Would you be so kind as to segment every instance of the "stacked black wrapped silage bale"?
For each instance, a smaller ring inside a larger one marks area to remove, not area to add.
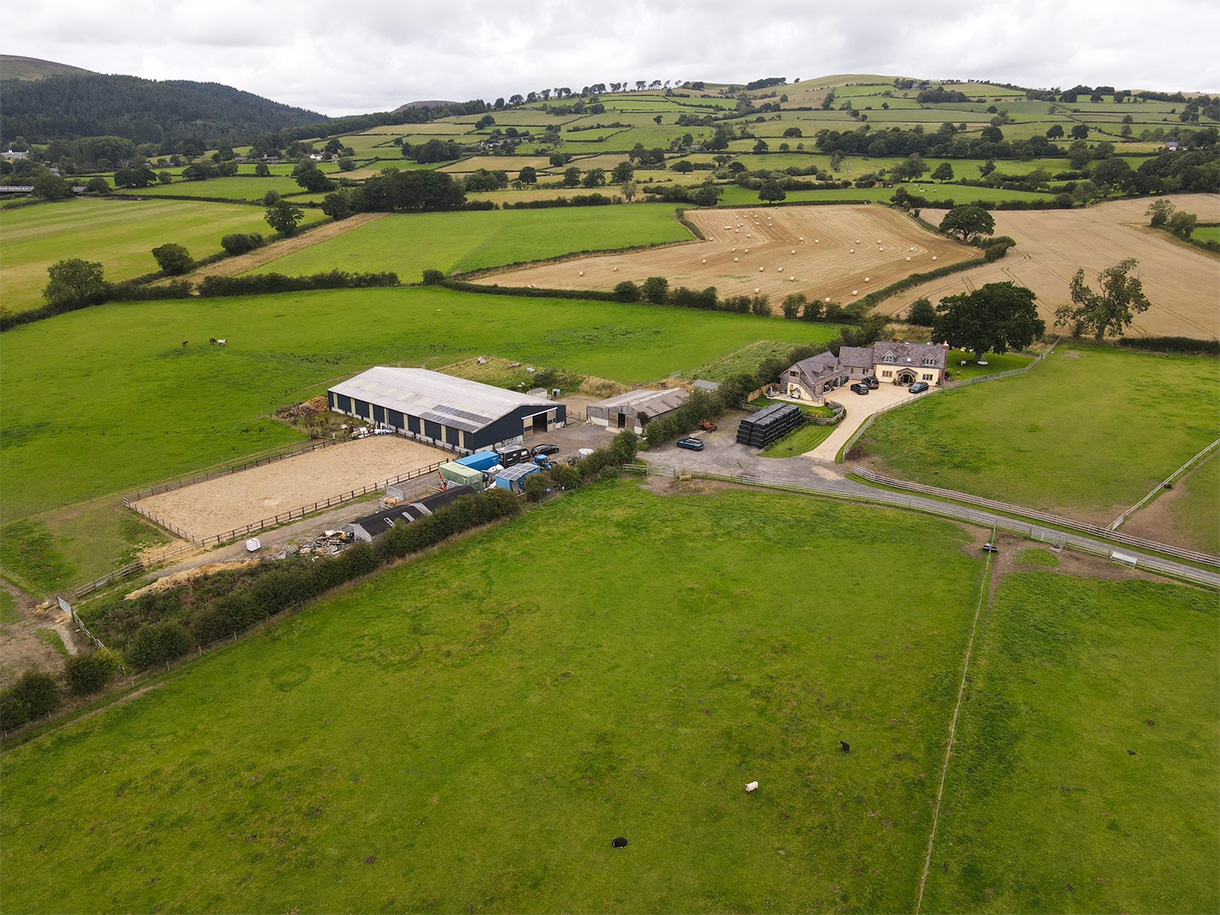
[[[737,442],[759,448],[764,448],[783,438],[802,424],[803,418],[799,407],[793,404],[774,404],[742,420],[737,431]]]

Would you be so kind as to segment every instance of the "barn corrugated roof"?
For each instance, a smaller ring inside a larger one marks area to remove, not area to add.
[[[472,381],[422,369],[377,366],[332,387],[330,391],[469,432],[476,432],[522,406],[553,407],[553,402]]]
[[[680,388],[659,390],[638,389],[588,405],[595,408],[610,409],[625,412],[622,408],[629,408],[636,412],[643,411],[654,415],[670,411],[677,408],[689,398],[689,392]]]

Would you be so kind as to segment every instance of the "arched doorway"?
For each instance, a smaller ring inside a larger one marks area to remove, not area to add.
[[[913,384],[916,380],[916,375],[914,371],[907,369],[905,369],[898,372],[896,380],[896,383],[901,384]]]

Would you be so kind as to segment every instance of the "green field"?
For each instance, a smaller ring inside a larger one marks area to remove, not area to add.
[[[925,907],[928,912],[1215,912],[1220,904],[1220,818],[1220,727],[1217,605],[1214,593],[1144,581],[1111,582],[1038,572],[1007,577],[982,622],[946,788]]]
[[[707,496],[655,496],[631,484],[609,484],[554,502],[518,521],[480,534],[323,602],[268,631],[180,669],[154,692],[8,752],[0,820],[6,910],[19,911],[593,911],[908,911],[912,906],[931,821],[931,804],[982,569],[960,528],[911,515],[738,490]],[[805,565],[835,584],[833,596],[809,586]]]
[[[1184,544],[1213,555],[1220,555],[1220,513],[1217,509],[1217,496],[1220,492],[1220,457],[1213,453],[1175,484],[1179,491],[1169,503],[1169,512],[1175,531],[1179,533]]]
[[[331,384],[375,364],[442,365],[483,353],[634,383],[697,366],[760,339],[823,343],[836,333],[835,326],[664,307],[464,294],[441,289],[407,288],[268,295],[259,297],[103,305],[16,329],[4,334],[5,408],[0,416],[5,472],[0,482],[4,520],[21,518],[70,503],[167,479],[297,440],[297,434],[267,417],[273,409],[314,396]],[[206,345],[212,335],[229,339],[225,349]]]
[[[1209,241],[1217,243],[1220,243],[1220,226],[1201,226],[1196,228],[1190,237],[1192,241],[1205,242]]]
[[[1201,357],[1155,356],[1074,343],[1063,343],[1030,374],[941,393],[880,417],[861,441],[866,453],[879,455],[899,477],[1106,524],[1218,436],[1216,405],[1220,392],[1215,360]]]
[[[0,278],[0,300],[6,310],[21,311],[45,305],[40,292],[48,283],[47,268],[64,258],[82,258],[104,264],[107,280],[124,280],[154,272],[159,268],[150,250],[168,242],[185,245],[195,258],[221,252],[221,237],[233,232],[273,234],[264,220],[264,209],[257,207],[189,201],[144,201],[84,198],[0,212],[0,258],[4,265]],[[307,215],[306,224],[324,218],[320,211]]]
[[[837,427],[830,425],[817,425],[810,423],[793,432],[784,438],[761,451],[760,456],[767,457],[786,458],[802,455],[814,449],[829,437]]]
[[[612,249],[691,239],[690,232],[675,221],[673,205],[658,205],[420,214],[391,214],[357,229],[266,264],[253,273],[306,274],[338,268],[353,271],[396,271],[403,281],[418,282],[424,269],[467,271],[564,255],[581,251]]]
[[[252,177],[222,177],[198,181],[188,181],[178,180],[168,185],[156,185],[141,189],[117,192],[124,196],[151,197],[169,196],[208,199],[261,201],[266,193],[273,190],[284,196],[301,193],[302,189],[295,179],[286,176]]]

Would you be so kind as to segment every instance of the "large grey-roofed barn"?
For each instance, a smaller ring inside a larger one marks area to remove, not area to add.
[[[377,366],[328,389],[330,409],[393,429],[404,435],[457,450],[474,451],[503,444],[520,443],[526,436],[564,425],[566,418],[566,406],[551,401],[423,369]]]

